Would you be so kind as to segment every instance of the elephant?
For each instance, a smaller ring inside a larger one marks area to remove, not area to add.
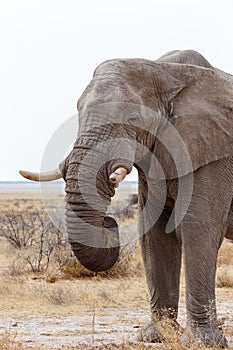
[[[227,339],[218,327],[216,310],[215,287],[216,267],[218,251],[225,236],[233,240],[233,76],[214,67],[199,53],[193,50],[174,50],[154,61],[143,59],[110,59],[100,64],[95,70],[91,81],[78,101],[79,125],[78,135],[72,150],[58,168],[47,173],[19,172],[26,178],[37,181],[48,181],[63,177],[65,181],[66,228],[72,249],[78,260],[89,269],[97,272],[111,268],[118,260],[120,249],[119,235],[117,222],[106,214],[116,187],[135,166],[138,172],[139,217],[138,221],[141,250],[150,298],[151,323],[142,328],[141,341],[161,342],[162,338],[157,327],[157,322],[167,316],[177,328],[181,258],[184,254],[187,321],[182,337],[183,344],[189,344],[194,340],[209,346],[227,347]]]

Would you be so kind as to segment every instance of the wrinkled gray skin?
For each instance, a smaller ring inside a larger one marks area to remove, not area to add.
[[[156,320],[165,314],[176,322],[178,308],[181,259],[181,251],[183,249],[186,281],[187,327],[182,337],[185,344],[197,339],[210,346],[227,347],[227,341],[217,325],[215,298],[215,283],[216,263],[218,251],[224,237],[233,238],[233,220],[230,211],[233,194],[233,80],[232,76],[212,67],[197,51],[172,51],[156,61],[140,59],[117,59],[104,62],[96,69],[92,80],[79,100],[78,105],[80,130],[72,152],[60,166],[66,185],[66,214],[67,230],[73,251],[82,264],[95,272],[110,268],[116,261],[119,255],[117,223],[106,215],[106,211],[114,192],[114,187],[109,181],[109,175],[121,165],[130,171],[134,164],[139,172],[139,198],[141,211],[147,205],[139,224],[142,253],[151,302],[152,323],[142,329],[142,340],[155,342],[162,341],[156,327]],[[180,169],[176,169],[166,150],[157,140],[156,135],[161,135],[166,128],[165,120],[171,122],[182,137],[190,155],[193,168],[188,170],[180,152]],[[178,183],[182,184],[184,200],[189,190],[189,178],[193,175],[193,186],[190,205],[182,221],[172,233],[166,233],[166,226],[177,199]],[[151,163],[150,151],[159,160],[166,178],[167,189],[164,188],[164,182],[156,172],[151,176]],[[121,146],[106,147],[104,143],[117,138],[125,139],[125,143],[120,142]],[[154,111],[154,116],[143,115],[143,107]],[[149,181],[155,182],[153,193],[148,196]],[[140,152],[135,141],[144,145],[148,152]],[[100,150],[92,151],[90,156],[86,156],[88,151],[101,143]],[[159,219],[153,223],[151,217],[158,212]],[[167,202],[161,204],[161,196],[165,196]],[[108,108],[108,103],[116,103],[114,108]],[[145,233],[145,226],[150,227]],[[97,185],[98,193],[94,192]],[[150,133],[142,130],[149,129]]]

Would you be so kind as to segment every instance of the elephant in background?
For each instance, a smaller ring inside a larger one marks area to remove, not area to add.
[[[99,271],[110,268],[118,259],[120,246],[117,222],[106,214],[107,208],[115,192],[115,187],[131,170],[133,166],[137,167],[139,178],[139,228],[142,254],[151,303],[152,322],[142,329],[142,340],[155,342],[162,341],[155,322],[164,316],[171,318],[175,327],[178,309],[181,256],[183,251],[184,258],[186,289],[187,325],[182,338],[183,344],[189,344],[193,339],[197,339],[207,345],[212,346],[227,347],[227,341],[217,324],[215,296],[215,281],[217,254],[225,235],[229,238],[233,238],[231,222],[233,217],[231,205],[233,196],[233,76],[214,68],[200,53],[190,50],[169,52],[155,61],[140,59],[117,59],[104,62],[97,67],[90,83],[78,101],[79,121],[80,128],[71,153],[60,165],[60,171],[43,174],[38,174],[22,171],[22,175],[33,180],[47,181],[62,176],[66,183],[66,223],[70,244],[78,260],[90,270]]]

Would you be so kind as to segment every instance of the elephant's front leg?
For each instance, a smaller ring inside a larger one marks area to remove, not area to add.
[[[184,255],[186,285],[187,327],[182,339],[184,344],[188,344],[195,339],[209,346],[227,347],[227,343],[226,339],[218,327],[217,322],[215,296],[215,279],[218,250],[225,234],[227,218],[228,212],[231,204],[232,194],[231,172],[227,164],[227,160],[224,160],[212,163],[200,169],[194,173],[194,185],[192,199],[187,212],[180,226]]]
[[[225,347],[227,343],[225,338],[222,333],[218,328],[217,323],[215,296],[215,279],[217,255],[217,248],[214,242],[210,238],[204,242],[200,236],[209,234],[208,228],[204,229],[202,225],[195,224],[195,231],[192,237],[187,237],[190,235],[184,233],[184,255],[186,286],[187,323],[187,327],[182,339],[184,344],[187,345],[196,340],[200,340],[206,345],[214,346],[219,345]],[[187,222],[187,225],[182,225],[184,230],[187,232],[193,224]]]
[[[178,327],[176,321],[178,309],[179,295],[180,268],[181,266],[181,242],[174,233],[166,234],[165,230],[170,214],[170,209],[165,209],[162,213],[159,219],[152,229],[141,238],[141,247],[147,281],[151,302],[152,322],[144,326],[141,333],[141,340],[147,342],[162,342],[162,337],[157,328],[156,322],[160,320],[164,316],[171,318],[174,322],[174,327]]]

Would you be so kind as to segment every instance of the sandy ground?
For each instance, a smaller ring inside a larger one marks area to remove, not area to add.
[[[122,309],[106,309],[102,310],[88,311],[84,314],[68,316],[45,316],[28,314],[24,313],[21,316],[18,312],[13,318],[11,313],[3,312],[0,313],[2,320],[0,330],[1,333],[7,328],[16,333],[16,339],[28,346],[36,347],[43,345],[48,349],[61,348],[65,346],[78,346],[81,350],[83,345],[121,344],[126,341],[136,341],[136,333],[141,324],[149,320],[149,317],[142,310]]]

